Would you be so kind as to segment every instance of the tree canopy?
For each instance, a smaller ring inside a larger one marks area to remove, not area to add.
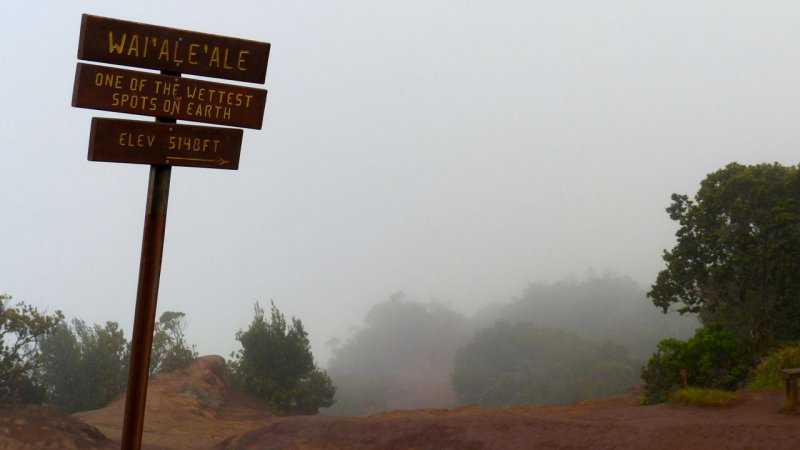
[[[508,303],[487,308],[479,312],[472,321],[478,329],[492,326],[497,320],[528,322],[540,327],[560,328],[597,342],[611,341],[624,345],[630,350],[632,358],[644,361],[656,348],[659,341],[665,337],[688,338],[699,324],[695,317],[682,317],[677,314],[663,315],[648,302],[645,291],[630,278],[610,274],[581,280],[567,280],[551,283],[537,283],[529,285],[520,296]]]
[[[732,163],[708,175],[703,181],[693,200],[686,195],[672,194],[672,204],[666,209],[672,219],[680,224],[675,247],[662,255],[667,267],[659,275],[648,295],[664,312],[674,309],[682,313],[699,313],[702,321],[718,323],[734,333],[748,345],[755,357],[779,341],[800,339],[800,176],[797,166],[783,166],[779,164],[761,164],[749,166]]]
[[[319,407],[330,406],[334,401],[335,389],[326,372],[316,367],[306,332],[301,321],[293,317],[289,324],[273,302],[271,306],[270,317],[266,317],[263,308],[256,302],[254,317],[248,329],[237,333],[236,338],[243,347],[235,354],[231,365],[234,376],[244,389],[263,400],[279,411],[288,413],[315,414]]]
[[[468,344],[459,350],[455,358],[455,367],[452,378],[454,387],[461,403],[489,406],[501,406],[525,403],[561,403],[617,393],[637,382],[637,366],[629,359],[627,350],[623,346],[611,343],[596,344],[572,333],[556,329],[539,328],[529,323],[500,321],[493,326],[479,330]]]
[[[42,356],[42,376],[47,389],[48,402],[64,413],[88,410],[104,406],[123,391],[127,384],[130,345],[116,322],[110,321],[103,326],[97,325],[89,326],[81,320],[73,319],[71,325],[61,322],[52,333],[44,339],[41,346]]]
[[[164,311],[155,324],[151,357],[150,374],[169,372],[186,367],[191,361],[197,358],[198,354],[194,346],[187,343],[184,335],[185,323],[185,313],[173,311]]]
[[[46,392],[41,380],[41,359],[40,344],[43,338],[54,331],[55,327],[64,319],[62,313],[58,310],[52,315],[41,313],[35,308],[22,302],[15,305],[11,304],[11,296],[0,293],[0,403],[40,403],[44,401]]]

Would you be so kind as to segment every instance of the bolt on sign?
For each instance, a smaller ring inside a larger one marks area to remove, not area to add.
[[[83,14],[78,51],[78,59],[161,71],[157,73],[78,62],[76,68],[71,106],[155,117],[156,122],[150,122],[94,117],[91,123],[88,157],[91,161],[150,164],[150,172],[131,349],[121,447],[125,450],[141,449],[148,378],[165,231],[170,179],[172,166],[238,170],[243,130],[234,127],[261,129],[267,93],[264,89],[180,77],[185,74],[264,84],[271,44]],[[219,125],[224,127],[176,124],[177,119]]]

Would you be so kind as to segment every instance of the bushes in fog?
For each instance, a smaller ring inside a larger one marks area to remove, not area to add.
[[[198,355],[194,346],[187,343],[184,335],[185,323],[185,316],[183,312],[165,311],[155,324],[150,365],[150,374],[170,372],[188,366]]]
[[[655,350],[659,341],[667,337],[688,338],[699,324],[694,317],[686,316],[682,317],[676,314],[664,315],[647,299],[645,291],[629,278],[611,275],[580,281],[567,280],[554,283],[539,283],[529,285],[522,295],[505,304],[487,308],[477,314],[472,321],[477,327],[489,327],[497,320],[528,322],[540,327],[561,328],[597,342],[611,341],[627,346],[633,358],[643,362]]]
[[[617,393],[637,382],[638,368],[631,360],[626,349],[613,343],[597,344],[563,330],[539,328],[529,323],[500,321],[493,326],[479,330],[469,342],[456,353],[452,382],[460,403],[488,406],[501,406],[528,403],[562,403]]]
[[[335,388],[326,372],[316,367],[306,332],[301,321],[293,317],[289,323],[280,311],[272,303],[269,318],[256,302],[254,317],[247,330],[239,331],[235,337],[242,344],[242,349],[234,354],[234,358],[230,365],[234,378],[244,390],[262,400],[276,410],[284,413],[315,414],[319,407],[331,406],[334,402]]]
[[[466,339],[466,318],[439,302],[422,303],[410,301],[398,292],[389,301],[374,305],[365,318],[363,327],[358,330],[340,347],[334,350],[334,354],[329,363],[329,372],[338,389],[338,402],[329,412],[336,414],[361,415],[385,410],[450,406],[456,401],[450,382],[454,352]]]
[[[46,391],[41,378],[41,352],[40,343],[42,339],[52,333],[63,320],[63,316],[59,310],[52,316],[40,312],[35,308],[23,303],[11,304],[11,296],[0,293],[0,403],[42,403],[45,399]]]
[[[693,337],[685,341],[674,339],[665,339],[659,343],[657,352],[651,357],[641,374],[642,379],[646,382],[644,401],[651,404],[665,401],[672,392],[682,387],[681,370],[686,371],[688,385],[694,387],[735,390],[745,382],[751,367],[751,361],[747,352],[742,351],[742,344],[734,334],[717,325],[707,325],[696,331]]]
[[[46,389],[46,401],[61,412],[66,414],[103,407],[126,390],[130,352],[130,344],[116,322],[110,321],[102,326],[95,324],[90,326],[80,319],[74,319],[69,323],[61,322],[41,341],[41,355],[42,363],[40,376]],[[171,371],[185,367],[197,355],[192,346],[187,343],[183,335],[185,313],[165,311],[156,324],[151,359],[151,374]]]
[[[127,382],[129,355],[129,344],[117,323],[109,321],[103,326],[97,325],[89,326],[79,319],[73,319],[71,325],[61,322],[52,334],[48,335],[42,342],[43,380],[47,388],[48,402],[56,407],[62,414],[100,408],[124,391]]]

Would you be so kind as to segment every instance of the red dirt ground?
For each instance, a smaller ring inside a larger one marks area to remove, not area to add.
[[[365,417],[333,417],[329,416],[277,417],[251,400],[231,392],[221,376],[224,360],[218,356],[202,357],[187,369],[155,377],[150,383],[143,440],[147,449],[354,449],[465,449],[469,450],[494,449],[800,449],[800,417],[778,413],[783,401],[783,391],[744,391],[738,404],[724,408],[702,408],[671,405],[636,406],[638,393],[634,391],[618,396],[563,405],[522,406],[503,408],[466,407],[453,410],[396,411]],[[124,401],[121,397],[103,409],[76,414],[68,418],[60,417],[45,409],[32,407],[0,408],[0,449],[95,449],[119,448]]]
[[[778,410],[783,402],[783,393],[779,391],[742,392],[742,401],[734,406],[723,408],[702,408],[670,405],[636,406],[636,395],[630,395],[560,406],[524,406],[496,409],[470,407],[449,411],[419,411],[387,413],[364,418],[340,418],[320,416],[286,418],[228,440],[214,448],[221,449],[471,449],[671,449],[800,449],[800,417],[779,414]]]

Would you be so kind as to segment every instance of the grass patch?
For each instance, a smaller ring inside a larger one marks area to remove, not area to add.
[[[671,394],[668,399],[668,403],[692,406],[712,406],[716,407],[732,405],[738,398],[736,393],[722,390],[688,387],[676,391]]]
[[[756,368],[748,387],[756,389],[763,388],[779,388],[783,386],[784,382],[779,371],[784,368],[800,367],[800,345],[794,344],[782,347],[769,353]]]

